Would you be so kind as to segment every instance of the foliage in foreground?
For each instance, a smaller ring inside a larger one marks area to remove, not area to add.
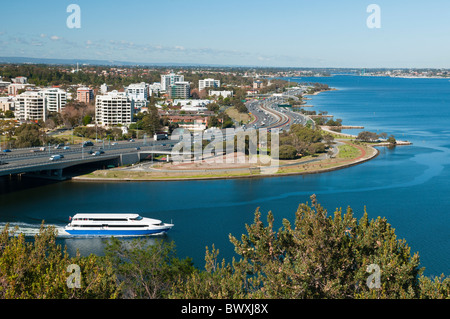
[[[283,219],[283,227],[277,231],[273,230],[274,220],[273,215],[269,212],[266,226],[262,223],[260,211],[256,211],[254,223],[246,226],[248,234],[242,236],[240,240],[230,235],[230,239],[241,259],[228,264],[218,262],[218,252],[214,247],[210,253],[207,248],[205,272],[194,272],[188,280],[177,284],[171,297],[178,298],[360,298],[448,298],[450,290],[450,278],[441,277],[432,279],[423,276],[423,269],[419,269],[419,257],[417,253],[411,255],[409,247],[404,240],[398,240],[393,229],[384,218],[369,220],[366,212],[358,222],[349,207],[344,215],[339,209],[332,216],[328,216],[326,210],[318,204],[313,196],[311,206],[302,203],[296,212],[294,225]],[[374,288],[371,275],[367,270],[370,265],[379,267],[379,288]]]
[[[280,229],[274,231],[274,218],[272,213],[268,213],[266,226],[261,219],[261,214],[257,209],[253,224],[246,226],[248,232],[239,239],[229,235],[240,260],[233,259],[231,263],[219,262],[217,248],[206,249],[205,270],[195,269],[190,258],[181,260],[176,257],[174,244],[157,239],[109,240],[103,257],[93,255],[69,257],[65,249],[56,244],[56,231],[54,227],[41,227],[39,234],[31,241],[26,241],[23,234],[16,235],[7,226],[0,234],[0,298],[25,298],[29,299],[46,298],[60,299],[79,298],[177,298],[206,299],[231,298],[235,299],[266,298],[288,299],[293,298],[393,298],[450,298],[450,278],[444,276],[433,278],[423,276],[423,269],[419,268],[419,255],[410,253],[410,248],[404,240],[397,239],[394,230],[384,217],[369,221],[367,213],[358,221],[349,207],[345,213],[337,209],[331,217],[318,203],[313,195],[311,204],[301,204],[296,212],[294,224],[284,219]],[[78,287],[71,287],[67,280],[72,275],[68,270],[68,265],[78,265],[80,269],[80,283]]]

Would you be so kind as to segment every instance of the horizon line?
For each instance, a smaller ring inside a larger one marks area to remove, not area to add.
[[[450,70],[450,68],[444,67],[393,67],[383,66],[373,67],[353,66],[349,67],[341,66],[278,66],[270,66],[238,64],[214,64],[187,62],[141,62],[112,60],[104,60],[84,58],[80,59],[70,58],[44,58],[28,57],[0,56],[0,64],[35,64],[58,65],[75,65],[78,63],[83,63],[84,65],[107,66],[148,66],[171,67],[200,67],[223,68],[247,68],[270,69],[351,69],[359,69],[363,70],[380,69],[390,70],[395,69],[415,69],[422,70],[426,69],[433,70]]]

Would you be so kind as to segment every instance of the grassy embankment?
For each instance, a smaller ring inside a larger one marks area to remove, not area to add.
[[[155,169],[135,169],[132,167],[103,170],[98,170],[75,179],[92,180],[173,180],[196,179],[223,179],[230,178],[261,177],[318,173],[346,167],[368,160],[377,154],[376,150],[368,145],[362,144],[358,145],[348,141],[344,141],[344,145],[339,146],[339,152],[337,156],[333,158],[328,158],[323,155],[314,157],[310,156],[303,157],[295,160],[280,160],[278,171],[270,175],[261,174],[257,164],[249,164],[234,168],[234,169],[229,166],[211,165],[203,167],[197,163],[189,164],[182,169],[174,168],[172,164],[160,162],[152,167]]]

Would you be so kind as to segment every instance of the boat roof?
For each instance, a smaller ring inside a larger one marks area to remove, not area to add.
[[[135,213],[78,213],[73,216],[73,217],[84,218],[134,218],[139,216],[139,214]]]
[[[112,219],[136,218],[141,215],[140,214],[134,213],[77,213],[71,218],[84,218],[88,219],[90,218],[109,219],[114,220]],[[161,223],[161,220],[145,217],[148,220],[153,223]]]

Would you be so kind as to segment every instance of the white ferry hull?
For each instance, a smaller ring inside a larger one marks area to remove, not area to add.
[[[173,227],[171,226],[161,228],[157,229],[139,229],[135,230],[125,229],[110,229],[106,228],[102,229],[79,229],[67,227],[64,229],[66,233],[76,236],[136,236],[141,236],[158,235],[163,234],[170,230]]]

